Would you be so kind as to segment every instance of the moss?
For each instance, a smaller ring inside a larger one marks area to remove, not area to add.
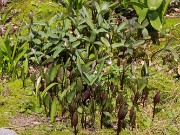
[[[35,14],[34,15],[36,18],[48,20],[49,19],[53,16],[58,12],[61,13],[61,12],[65,13],[66,12],[65,8],[64,8],[60,5],[54,2],[49,2],[49,0],[34,1],[30,0],[23,0],[19,1],[19,0],[16,2],[15,9],[17,10],[17,14],[13,17],[12,22],[19,23],[17,24],[21,23],[25,23],[29,21],[28,16],[28,14],[30,10],[34,11]]]
[[[26,100],[28,100],[34,102],[36,104],[37,102],[36,98],[33,96],[28,96],[28,93],[32,91],[32,87],[28,86],[30,87],[23,88],[22,85],[22,81],[20,80],[16,80],[16,81],[8,83],[0,84],[5,87],[0,87],[0,100],[1,98],[0,105],[0,118],[1,116],[0,123],[0,127],[4,127],[8,126],[9,121],[11,118],[13,116],[19,113],[21,104]]]

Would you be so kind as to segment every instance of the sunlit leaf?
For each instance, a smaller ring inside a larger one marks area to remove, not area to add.
[[[164,0],[147,0],[147,4],[150,10],[155,10],[159,8],[163,1]]]

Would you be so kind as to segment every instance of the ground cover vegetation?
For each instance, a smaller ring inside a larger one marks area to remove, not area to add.
[[[179,122],[180,118],[178,112],[180,85],[179,79],[180,75],[179,54],[180,48],[179,43],[180,26],[179,18],[173,20],[164,18],[171,0],[125,0],[121,1],[85,0],[75,0],[55,1],[51,2],[47,0],[35,2],[35,1],[22,1],[10,1],[7,6],[2,5],[5,11],[1,11],[0,52],[0,65],[1,81],[2,87],[0,87],[1,97],[0,107],[3,121],[0,126],[6,127],[10,121],[10,127],[17,129],[19,134],[47,134],[49,131],[52,134],[89,134],[90,131],[93,134],[145,134],[149,133],[158,134],[177,134],[179,131]],[[27,127],[16,127],[18,121]],[[19,106],[12,105],[13,102]]]

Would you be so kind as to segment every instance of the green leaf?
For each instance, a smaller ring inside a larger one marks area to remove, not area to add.
[[[64,26],[65,31],[68,31],[70,26],[70,20],[69,19],[65,19]]]
[[[98,24],[101,25],[104,19],[103,18],[101,14],[99,14],[98,17]]]
[[[142,31],[143,37],[145,39],[149,39],[150,37],[147,29],[145,27]]]
[[[125,28],[126,24],[126,22],[122,22],[118,27],[117,32],[119,32]]]
[[[146,41],[142,40],[137,40],[139,41],[135,41],[132,45],[133,49],[134,48],[144,43]]]
[[[163,1],[164,0],[147,0],[147,4],[150,10],[155,10],[159,8]]]
[[[157,11],[152,11],[150,12],[149,12],[148,16],[150,20],[150,22],[152,26],[154,29],[160,31],[158,30],[162,29],[162,25],[159,15]]]
[[[58,84],[59,83],[52,83],[47,87],[46,88],[41,94],[42,99],[43,98],[48,90],[49,90],[54,86]]]
[[[76,56],[77,54],[76,63],[77,67],[81,75],[82,75],[82,68],[80,60],[81,59],[77,51]]]
[[[94,3],[97,11],[99,15],[100,11],[100,7],[99,4],[95,1]]]
[[[65,49],[63,47],[59,47],[53,54],[53,58],[55,58]]]
[[[50,81],[53,81],[55,78],[57,74],[58,70],[58,66],[59,68],[58,64],[57,66],[53,66],[51,69],[50,73],[49,77],[50,75]]]
[[[103,43],[109,48],[110,47],[110,43],[109,42],[106,38],[102,37],[101,38],[102,43]]]
[[[67,95],[67,100],[69,104],[71,103],[76,93],[76,91],[74,90],[72,91],[70,91]]]
[[[142,5],[138,5],[139,1],[137,0],[130,0],[129,6],[131,4],[135,10],[138,16],[140,13],[141,13],[143,5],[142,7]]]
[[[36,44],[41,44],[41,40],[39,39],[33,39],[32,41]]]
[[[117,43],[112,44],[112,48],[114,48],[115,50],[115,48],[124,46],[125,41],[121,41],[123,42]]]
[[[106,116],[111,117],[112,117],[112,113],[111,115],[110,113],[105,111],[106,112],[103,112]]]
[[[48,38],[47,34],[43,31],[39,31],[38,33],[41,37],[46,38]]]
[[[53,123],[55,121],[56,109],[57,109],[56,105],[56,101],[54,100],[51,106],[50,118],[50,122]]]
[[[58,15],[53,16],[48,22],[49,24],[50,25],[57,21],[58,17]]]
[[[50,33],[49,31],[48,36],[55,39],[59,39],[58,35],[55,34],[51,32]]]
[[[97,39],[96,38],[97,33],[95,29],[94,29],[91,34],[90,39],[90,43],[95,43],[93,42]]]
[[[80,41],[76,41],[71,44],[72,48],[78,48],[76,47],[80,45]]]
[[[139,24],[140,23],[146,18],[148,10],[148,8],[144,8],[139,15],[138,20]]]
[[[92,29],[90,30],[94,30],[95,28],[95,26],[91,19],[87,18],[85,18],[85,21],[87,25]]]
[[[83,12],[87,18],[90,18],[90,16],[86,8],[83,6],[82,10],[83,8]]]
[[[100,13],[103,14],[109,11],[109,3],[107,2],[103,2],[100,6],[101,10]]]
[[[61,101],[65,96],[67,92],[66,88],[59,96],[60,98]]]
[[[82,113],[83,111],[82,107],[79,106],[77,110],[79,112],[77,113]]]

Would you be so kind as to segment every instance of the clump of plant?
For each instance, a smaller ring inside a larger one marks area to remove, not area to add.
[[[106,127],[110,127],[110,121],[113,116],[117,116],[117,135],[128,123],[132,128],[136,127],[136,109],[142,102],[144,107],[149,94],[148,81],[148,77],[153,74],[149,70],[149,56],[146,52],[146,47],[143,46],[146,40],[140,40],[133,36],[134,32],[138,29],[133,24],[137,23],[135,18],[128,20],[125,17],[121,16],[121,21],[117,20],[117,15],[112,15],[117,5],[106,2],[100,4],[97,2],[92,2],[88,5],[83,6],[78,10],[68,10],[68,14],[57,14],[49,20],[45,22],[36,20],[33,16],[33,12],[30,12],[30,23],[26,26],[29,32],[29,36],[23,35],[18,36],[21,43],[28,43],[29,47],[24,62],[24,69],[21,74],[25,74],[24,79],[28,77],[27,68],[29,65],[38,71],[30,74],[30,77],[34,83],[35,88],[34,91],[36,96],[39,101],[39,105],[45,107],[45,111],[51,122],[55,122],[58,108],[60,108],[62,116],[69,114],[69,118],[71,122],[71,126],[74,127],[74,133],[77,134],[78,118],[81,119],[81,124],[82,128],[94,128],[96,117],[98,114],[100,118],[100,128]],[[142,25],[142,29],[148,26],[149,22],[145,20]],[[129,120],[125,119],[131,105]],[[137,66],[141,70],[138,74]],[[140,60],[142,64],[137,64]]]

